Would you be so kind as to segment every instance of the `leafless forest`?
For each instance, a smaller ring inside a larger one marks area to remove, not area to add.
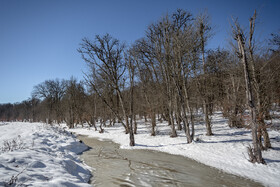
[[[76,124],[87,123],[102,133],[102,126],[112,126],[116,123],[121,123],[126,133],[130,135],[130,146],[134,145],[134,134],[137,134],[137,119],[142,118],[151,124],[151,136],[156,136],[155,129],[158,121],[168,121],[171,137],[177,137],[177,131],[184,131],[186,136],[186,142],[191,143],[194,139],[197,113],[202,112],[204,116],[205,128],[205,133],[210,136],[214,135],[211,130],[211,117],[214,111],[222,111],[224,116],[228,121],[228,125],[233,128],[247,128],[252,130],[253,146],[247,149],[252,162],[264,163],[261,151],[271,148],[269,136],[267,130],[271,125],[265,121],[275,117],[270,115],[270,112],[280,107],[280,61],[279,50],[280,42],[279,33],[271,33],[270,40],[261,45],[255,36],[257,13],[252,13],[252,17],[248,19],[248,26],[240,25],[237,19],[233,18],[230,24],[232,29],[230,49],[208,49],[207,44],[215,32],[212,28],[209,17],[206,13],[194,16],[187,11],[179,9],[174,13],[164,16],[146,28],[145,36],[128,46],[109,34],[98,35],[94,38],[84,38],[77,50],[83,60],[88,66],[83,81],[79,81],[74,78],[67,80],[52,79],[34,86],[31,98],[20,103],[0,105],[0,121],[20,120],[39,121],[50,123],[59,123],[66,122],[69,128],[74,128]],[[95,124],[101,121],[101,126]]]

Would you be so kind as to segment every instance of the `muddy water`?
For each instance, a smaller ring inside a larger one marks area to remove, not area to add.
[[[108,187],[119,186],[123,187],[130,186],[154,186],[152,187],[174,186],[179,187],[184,186],[199,186],[212,187],[221,186],[225,187],[248,186],[256,187],[261,185],[250,180],[225,173],[213,168],[204,165],[187,158],[149,150],[127,150],[119,149],[119,145],[109,141],[102,141],[84,136],[78,136],[78,138],[92,148],[81,155],[86,164],[94,168],[91,183],[94,186],[101,186]]]

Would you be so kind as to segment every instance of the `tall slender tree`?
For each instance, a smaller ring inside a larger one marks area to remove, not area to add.
[[[239,24],[236,19],[236,21],[234,21],[234,26],[232,27],[233,31],[234,38],[237,42],[238,47],[238,51],[237,53],[243,65],[244,75],[245,84],[246,90],[246,94],[247,104],[250,110],[251,118],[252,139],[253,143],[253,148],[248,148],[250,159],[251,162],[264,163],[265,163],[264,158],[263,160],[259,142],[259,140],[257,134],[258,128],[257,115],[256,117],[257,111],[253,95],[252,80],[249,70],[249,67],[245,44],[246,42],[245,38],[244,33]]]

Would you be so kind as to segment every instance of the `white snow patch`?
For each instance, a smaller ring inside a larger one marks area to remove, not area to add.
[[[21,186],[55,186],[59,187],[64,186],[80,186],[84,187],[91,186],[87,183],[91,177],[90,168],[80,161],[78,154],[89,148],[74,137],[74,136],[60,128],[54,127],[40,123],[27,123],[13,122],[0,125],[0,186],[5,186],[10,183],[11,184]]]

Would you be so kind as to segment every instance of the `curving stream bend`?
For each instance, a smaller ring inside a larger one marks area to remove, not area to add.
[[[195,186],[201,186],[216,187],[220,186],[227,187],[235,187],[239,186],[246,187],[257,187],[262,185],[251,180],[228,174],[216,169],[199,163],[186,157],[148,150],[131,150],[119,149],[119,145],[110,141],[102,141],[84,136],[78,136],[78,138],[91,148],[83,153],[81,156],[85,163],[93,168],[91,184],[94,186],[110,187],[117,186],[123,187],[130,186],[151,186],[155,187],[172,186],[176,187]]]

